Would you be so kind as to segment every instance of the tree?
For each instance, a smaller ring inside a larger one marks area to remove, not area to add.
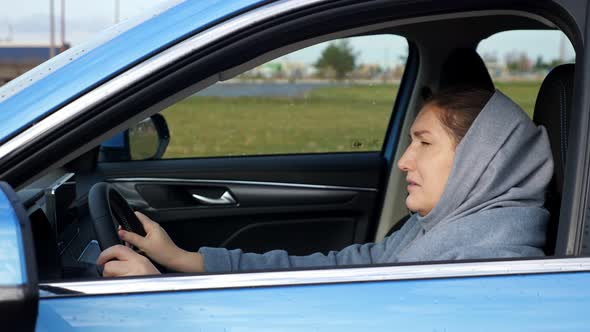
[[[345,79],[346,75],[355,69],[355,64],[357,56],[347,40],[341,40],[341,41],[329,44],[322,52],[319,59],[314,65],[318,70],[321,77],[327,77],[334,76],[339,80]]]
[[[543,70],[546,69],[546,64],[541,56],[537,56],[537,58],[536,60],[533,68],[537,71]]]

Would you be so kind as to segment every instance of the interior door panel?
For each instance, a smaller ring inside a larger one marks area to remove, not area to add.
[[[367,241],[373,235],[379,199],[379,190],[385,162],[379,153],[364,153],[219,158],[100,163],[97,170],[101,178],[114,184],[135,209],[143,212],[161,224],[180,247],[195,251],[204,246],[239,248],[249,252],[264,252],[275,249],[284,249],[294,256],[340,249],[348,245]]]

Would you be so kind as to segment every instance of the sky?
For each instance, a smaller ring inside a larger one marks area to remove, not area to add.
[[[0,0],[0,40],[5,41],[9,39],[16,43],[49,43],[49,30],[50,22],[49,18],[50,6],[50,0]],[[84,41],[115,23],[115,8],[116,0],[102,0],[98,1],[78,0],[65,0],[66,40],[74,45]],[[120,20],[133,17],[153,7],[171,1],[165,0],[118,0],[119,6]],[[61,0],[54,0],[54,9],[56,17],[56,32],[59,38],[59,22],[61,10]]]
[[[119,3],[119,17],[121,21],[138,15],[153,7],[162,5],[172,0],[107,0],[95,1],[63,0],[65,5],[66,41],[74,46],[87,40],[115,23],[116,19],[116,4]],[[50,0],[0,0],[0,42],[19,44],[50,44],[49,24]],[[483,41],[478,48],[480,54],[494,54],[503,62],[505,53],[526,51],[533,60],[540,56],[547,62],[558,57],[561,32],[555,31],[532,32],[528,31],[514,31],[493,36]],[[408,52],[404,38],[388,36],[352,39],[351,45],[359,56],[359,63],[372,63],[387,66],[398,61]],[[290,56],[289,60],[313,64],[325,45],[320,45],[306,50],[302,50]],[[54,9],[56,17],[56,41],[60,42],[59,25],[62,0],[54,0]],[[569,40],[566,46],[566,59],[575,57]]]

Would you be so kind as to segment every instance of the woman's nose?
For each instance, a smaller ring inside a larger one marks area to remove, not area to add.
[[[412,161],[411,160],[410,151],[409,146],[405,151],[402,156],[399,160],[397,164],[399,169],[406,172],[411,170]]]

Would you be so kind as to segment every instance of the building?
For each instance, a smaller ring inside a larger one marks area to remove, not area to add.
[[[46,45],[30,45],[8,44],[0,44],[0,84],[3,84],[15,78],[49,59],[51,55],[51,47]],[[60,47],[55,47],[54,54],[60,53],[61,49]]]

